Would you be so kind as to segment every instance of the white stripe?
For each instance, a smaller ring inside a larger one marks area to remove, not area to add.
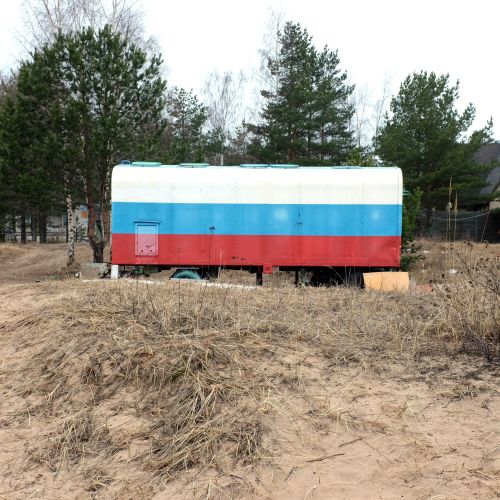
[[[114,168],[112,179],[112,202],[196,203],[297,204],[402,204],[402,181],[400,168],[376,168],[346,169],[322,167],[315,168],[311,167],[291,169],[273,168],[258,169],[250,168],[228,167],[184,168],[178,167],[136,167],[119,165]]]

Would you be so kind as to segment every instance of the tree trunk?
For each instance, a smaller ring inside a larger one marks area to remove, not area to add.
[[[39,227],[40,239],[40,243],[47,243],[47,217],[45,214],[41,214],[39,218]]]
[[[94,241],[91,245],[92,246],[93,254],[93,258],[95,263],[100,263],[104,262],[104,253],[105,243],[102,241],[97,241],[99,242]]]
[[[289,161],[291,163],[295,161],[295,151],[293,146],[289,145],[287,153],[287,161]]]
[[[20,224],[21,234],[21,244],[26,244],[26,216],[24,208],[21,211],[21,220]]]
[[[92,249],[93,253],[93,261],[96,263],[102,263],[103,259],[105,243],[104,241],[99,241],[98,236],[96,233],[96,224],[97,220],[96,215],[94,201],[94,197],[92,193],[87,193],[88,217],[88,235],[89,243]]]
[[[432,236],[431,232],[432,224],[432,209],[431,207],[427,207],[426,210],[426,225],[425,232],[428,236]]]
[[[102,219],[103,244],[103,253],[105,247],[108,242],[111,242],[111,236],[110,211],[107,204],[103,198]],[[110,248],[110,252],[112,251]]]
[[[36,237],[36,231],[35,216],[33,213],[30,217],[30,228],[32,242]]]
[[[75,233],[73,211],[71,194],[68,193],[66,196],[67,224],[67,241],[68,245],[67,250],[67,266],[69,267],[74,265],[75,261]]]
[[[16,243],[17,242],[16,231],[16,218],[14,212],[11,216],[12,235],[12,242]]]
[[[33,227],[32,234],[32,239],[33,243],[38,241],[39,229],[39,219],[37,211],[32,217],[32,229]]]

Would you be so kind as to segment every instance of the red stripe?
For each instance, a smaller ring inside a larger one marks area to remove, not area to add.
[[[144,264],[178,266],[261,266],[265,265],[280,266],[348,266],[371,267],[399,267],[401,238],[397,236],[356,237],[300,236],[238,236],[216,235],[158,235],[158,256],[136,256],[135,234],[112,234],[112,264],[129,265]]]

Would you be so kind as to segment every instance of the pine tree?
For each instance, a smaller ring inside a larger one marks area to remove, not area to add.
[[[348,99],[354,88],[346,84],[347,76],[339,68],[339,59],[337,54],[326,47],[320,52],[315,48],[307,31],[298,24],[288,22],[278,36],[280,47],[278,57],[268,59],[268,70],[275,80],[274,88],[261,91],[265,101],[261,115],[262,123],[249,127],[259,140],[258,146],[253,151],[262,161],[273,162],[297,162],[305,164],[339,163],[344,161],[353,145],[349,124],[354,110]]]
[[[16,118],[20,132],[19,143],[22,163],[18,168],[22,175],[23,184],[22,189],[29,202],[33,228],[37,226],[41,242],[46,242],[46,233],[47,217],[52,213],[57,213],[61,211],[63,203],[61,168],[65,167],[61,155],[63,148],[63,142],[58,129],[55,125],[55,116],[58,112],[57,95],[59,83],[55,74],[50,72],[50,65],[46,65],[46,57],[50,53],[45,50],[34,52],[33,61],[23,63],[19,71],[17,93]]]
[[[160,74],[161,58],[157,56],[148,57],[146,53],[106,26],[97,32],[90,28],[75,34],[59,34],[54,44],[36,52],[32,60],[21,66],[18,99],[23,122],[23,133],[30,144],[27,149],[31,166],[59,184],[58,190],[61,204],[67,194],[81,189],[89,211],[88,237],[96,262],[102,262],[104,249],[109,240],[110,226],[110,184],[112,167],[122,159],[144,158],[156,150],[164,123],[163,117],[165,83]]]
[[[473,202],[474,194],[482,184],[481,172],[484,168],[474,163],[473,156],[480,146],[490,138],[491,122],[484,128],[467,135],[475,116],[475,107],[470,103],[461,114],[456,109],[456,102],[459,96],[459,83],[450,84],[448,75],[439,76],[434,73],[421,72],[409,75],[401,85],[399,92],[392,100],[390,108],[391,114],[387,116],[377,138],[377,153],[385,163],[398,166],[402,169],[406,187],[411,190],[418,188],[422,191],[422,206],[426,209],[429,223],[433,207],[444,209],[448,201],[450,181],[458,194],[458,199],[464,204]]]
[[[12,231],[16,229],[15,224],[16,216],[20,215],[21,210],[25,208],[26,204],[26,198],[21,190],[20,171],[22,160],[19,142],[20,142],[20,131],[16,120],[15,101],[15,97],[5,92],[2,87],[2,92],[0,106],[0,203],[1,235],[3,240],[5,236],[5,231],[7,224],[7,218],[9,218]]]
[[[186,162],[201,162],[205,160],[208,137],[203,133],[203,127],[208,117],[207,109],[192,92],[181,88],[174,88],[170,93],[167,99],[167,124],[162,138],[163,154],[166,162],[176,164]]]
[[[30,216],[32,231],[39,234],[42,244],[46,239],[46,224],[47,216],[56,209],[61,198],[58,194],[58,180],[55,174],[56,159],[52,153],[58,149],[53,141],[48,141],[48,133],[47,120],[43,118],[51,111],[46,98],[49,92],[48,77],[45,70],[39,79],[38,99],[25,98],[24,92],[29,92],[32,96],[36,80],[33,74],[37,65],[23,63],[16,78],[11,83],[11,92],[3,98],[0,107],[0,168],[3,177],[2,188],[7,206],[4,211],[10,212],[11,215],[20,217],[21,242],[26,243],[26,218]]]

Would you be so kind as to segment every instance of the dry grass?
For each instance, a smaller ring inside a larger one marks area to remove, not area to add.
[[[419,239],[416,244],[420,259],[415,262],[411,269],[411,276],[420,283],[440,283],[454,279],[447,271],[453,268],[460,273],[467,273],[470,269],[479,267],[483,269],[492,270],[498,274],[500,263],[500,245],[494,244],[463,241],[450,242],[428,239]]]
[[[412,274],[417,280],[435,284],[435,290],[444,301],[446,308],[442,311],[446,316],[449,334],[453,337],[456,344],[460,344],[465,352],[473,350],[479,351],[490,361],[498,357],[500,345],[500,246],[467,242],[459,242],[451,243],[422,240],[423,259],[415,264]],[[449,274],[449,269],[454,269],[457,274]]]
[[[87,454],[94,454],[104,450],[108,452],[112,450],[111,443],[107,429],[99,422],[91,411],[87,410],[83,410],[78,413],[65,418],[62,425],[60,426],[45,440],[37,446],[29,450],[30,457],[37,462],[47,464],[51,470],[56,471],[63,465],[74,464],[78,464],[83,457]]]
[[[22,369],[24,381],[15,390],[27,399],[30,414],[65,418],[62,424],[56,425],[30,451],[32,459],[56,469],[98,456],[107,457],[127,445],[111,437],[105,419],[126,407],[146,423],[129,438],[149,443],[145,450],[130,457],[163,481],[186,469],[230,470],[236,465],[251,463],[266,455],[265,436],[281,417],[296,422],[309,421],[318,432],[335,422],[341,426],[347,417],[307,391],[302,368],[307,367],[309,377],[323,377],[347,366],[359,366],[365,370],[384,371],[394,363],[413,365],[430,356],[480,355],[493,364],[500,358],[500,267],[496,259],[458,255],[461,272],[449,282],[435,287],[434,293],[382,294],[347,287],[296,289],[288,286],[250,290],[168,282],[160,285],[122,282],[78,285],[78,296],[60,300],[32,315],[0,325],[0,333],[19,335],[21,346],[30,344],[36,331],[44,340],[36,355]],[[85,475],[90,489],[97,489],[110,480],[106,470],[87,468]]]
[[[0,259],[4,259],[6,260],[27,252],[27,247],[19,244],[9,243],[0,243]]]

